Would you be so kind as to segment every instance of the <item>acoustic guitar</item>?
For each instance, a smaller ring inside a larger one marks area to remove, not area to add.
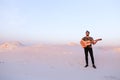
[[[93,42],[93,41],[88,40],[88,41],[81,40],[80,43],[83,48],[87,47],[87,46],[92,44]],[[101,38],[99,39],[94,40],[94,44],[95,43],[98,43],[96,42],[103,40]]]

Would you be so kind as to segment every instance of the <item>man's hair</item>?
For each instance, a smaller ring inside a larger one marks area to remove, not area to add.
[[[87,29],[86,32],[90,33]]]

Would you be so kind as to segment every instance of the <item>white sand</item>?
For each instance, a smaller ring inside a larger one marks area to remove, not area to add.
[[[9,42],[9,43],[5,43],[1,44],[0,49],[0,80],[120,80],[120,52],[114,49],[104,48],[99,48],[94,46],[94,51],[95,61],[97,68],[98,69],[93,69],[92,67],[90,57],[89,60],[89,66],[88,68],[84,68],[85,63],[84,58],[84,54],[83,50],[80,46],[76,45],[42,45],[24,46],[20,45],[19,42],[14,43],[14,44]],[[5,47],[6,44],[9,46]]]

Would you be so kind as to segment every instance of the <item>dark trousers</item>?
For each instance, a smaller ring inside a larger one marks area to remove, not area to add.
[[[85,57],[86,65],[88,65],[88,52],[89,52],[91,59],[93,66],[94,64],[94,59],[93,52],[92,48],[88,47],[86,47],[85,49],[84,47]]]

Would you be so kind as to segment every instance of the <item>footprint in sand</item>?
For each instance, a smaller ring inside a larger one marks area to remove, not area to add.
[[[120,80],[120,78],[118,78],[114,76],[104,76],[104,79],[107,80]]]

